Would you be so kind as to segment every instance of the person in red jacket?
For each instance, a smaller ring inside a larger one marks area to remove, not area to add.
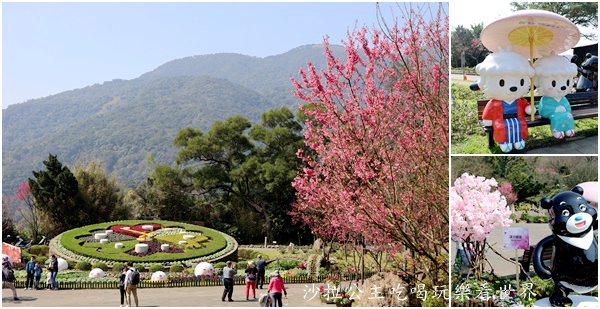
[[[275,308],[276,307],[282,307],[282,292],[287,298],[287,292],[285,288],[284,283],[280,275],[279,270],[275,270],[271,275],[272,276],[269,285],[268,289],[268,293],[272,292],[273,300]]]

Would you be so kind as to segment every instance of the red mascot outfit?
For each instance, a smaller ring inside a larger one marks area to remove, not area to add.
[[[512,104],[515,110],[507,113],[505,110],[506,103],[503,104],[503,100],[491,99],[486,105],[483,112],[482,119],[487,120],[492,120],[492,125],[494,132],[494,140],[498,143],[516,143],[528,137],[528,129],[525,117],[525,109],[529,106],[529,102],[523,98],[519,98]]]

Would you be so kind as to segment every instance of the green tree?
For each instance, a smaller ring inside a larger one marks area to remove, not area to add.
[[[123,204],[123,195],[115,177],[106,175],[105,169],[102,163],[98,160],[93,160],[88,163],[77,163],[74,168],[74,175],[77,180],[82,203],[82,208],[86,209],[82,219],[82,223],[89,224],[128,218],[130,214]]]
[[[518,197],[517,203],[518,202],[524,201],[531,197],[537,197],[544,187],[543,183],[539,182],[536,178],[535,159],[531,162],[526,161],[525,158],[516,156],[490,156],[485,158],[491,165],[494,171],[494,175],[497,177],[502,178],[511,183],[513,187],[513,191],[517,193]]]
[[[234,212],[239,207],[249,209],[262,217],[263,231],[271,240],[277,235],[293,230],[288,211],[294,198],[294,193],[291,182],[295,175],[298,164],[295,154],[301,144],[301,127],[287,107],[282,109],[268,112],[262,115],[262,124],[254,126],[246,135],[247,130],[251,128],[251,124],[246,118],[239,116],[231,117],[222,122],[215,122],[211,130],[205,136],[202,131],[189,128],[180,131],[174,141],[175,146],[180,147],[176,162],[181,165],[188,164],[185,170],[191,179],[195,195],[204,197],[206,201],[225,210]]]
[[[513,11],[529,9],[537,9],[549,11],[563,16],[571,21],[575,24],[582,27],[588,27],[597,29],[598,23],[598,1],[594,2],[511,2],[510,4]],[[590,40],[594,40],[597,38],[596,31],[588,33],[581,33],[582,36]]]
[[[463,51],[465,54],[465,67],[473,67],[482,61],[491,52],[482,45],[480,38],[480,34],[483,29],[483,23],[471,25],[470,29],[461,25],[457,26],[451,33],[451,64],[453,68],[461,68],[461,55]]]
[[[181,171],[166,165],[160,165],[155,167],[154,171],[150,179],[150,191],[149,198],[150,202],[148,206],[151,210],[152,215],[161,219],[179,221],[185,221],[190,219],[196,217],[192,212],[194,204],[193,197],[189,194],[190,188],[190,184],[186,183]]]
[[[7,241],[14,242],[18,233],[18,232],[14,224],[13,219],[8,210],[10,201],[10,199],[3,196],[2,199],[2,237],[3,241]],[[10,238],[8,238],[9,236],[10,234]]]
[[[80,219],[82,214],[81,203],[79,199],[78,181],[68,167],[62,165],[55,155],[49,154],[48,160],[42,161],[47,170],[37,171],[32,171],[35,179],[29,178],[28,180],[31,193],[34,197],[35,205],[43,212],[47,214],[53,225],[50,236],[55,236],[61,232],[81,225]]]

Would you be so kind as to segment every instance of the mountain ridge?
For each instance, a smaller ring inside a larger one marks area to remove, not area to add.
[[[269,110],[284,107],[296,110],[299,100],[292,95],[293,86],[289,79],[310,61],[318,67],[325,67],[326,63],[322,45],[315,44],[301,46],[283,54],[262,58],[228,53],[193,56],[172,60],[132,80],[116,79],[9,106],[3,110],[2,118],[3,166],[3,194],[11,196],[21,182],[32,176],[31,171],[43,169],[42,161],[47,159],[48,153],[55,154],[64,165],[71,166],[79,158],[83,157],[99,159],[103,162],[108,173],[116,173],[118,181],[126,187],[134,187],[147,176],[146,157],[148,153],[153,155],[156,163],[173,165],[177,150],[173,145],[173,139],[178,131],[188,126],[205,131],[209,129],[215,121],[238,115],[246,117],[253,123],[260,121],[261,114]],[[331,46],[340,57],[343,52],[342,46]]]

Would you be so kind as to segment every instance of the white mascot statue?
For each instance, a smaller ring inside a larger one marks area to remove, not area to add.
[[[202,262],[198,264],[197,264],[194,270],[194,274],[197,276],[204,275],[213,275],[214,273],[214,268],[211,263],[206,262]]]
[[[483,89],[484,94],[491,99],[486,105],[482,117],[484,126],[493,126],[494,139],[499,145],[502,151],[506,153],[513,149],[522,150],[525,146],[524,139],[528,137],[528,130],[525,115],[534,112],[526,99],[521,97],[530,90],[530,78],[534,76],[535,72],[526,58],[512,51],[512,45],[505,49],[499,47],[499,52],[490,54],[480,63],[475,68],[480,77],[476,84],[471,85],[472,90]]]
[[[542,96],[538,108],[539,115],[550,120],[550,128],[554,137],[560,139],[566,137],[571,137],[575,134],[574,127],[574,121],[569,102],[564,96],[571,93],[574,83],[573,79],[577,74],[577,66],[564,57],[556,55],[550,55],[538,59],[534,64],[535,72],[535,79],[536,91]]]

